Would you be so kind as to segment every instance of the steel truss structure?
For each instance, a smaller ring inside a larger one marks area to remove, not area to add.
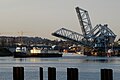
[[[85,10],[78,7],[74,8],[76,9],[76,11],[80,25],[81,26],[82,34],[80,34],[76,32],[63,28],[62,28],[58,30],[51,34],[54,36],[69,40],[76,42],[84,46],[93,47],[91,48],[98,47],[103,47],[108,46],[113,43],[116,37],[116,35],[112,32],[113,31],[109,29],[107,24],[103,25],[100,24],[95,26],[93,29],[92,26],[88,12],[88,11]]]

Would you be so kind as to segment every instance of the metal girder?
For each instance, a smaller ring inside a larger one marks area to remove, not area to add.
[[[89,12],[85,10],[78,7],[75,8],[77,13],[78,18],[82,31],[83,35],[67,29],[63,28],[60,29],[53,33],[51,34],[53,35],[57,37],[58,37],[69,40],[73,41],[85,46],[91,47],[92,47],[92,48],[97,46],[94,45],[98,45],[98,47],[103,47],[107,44],[109,44],[113,43],[116,37],[116,35],[112,32],[113,31],[109,29],[107,25],[96,25],[93,29],[92,27],[90,19],[88,13]]]
[[[78,7],[74,8],[76,9],[76,11],[78,18],[81,28],[83,34],[86,38],[92,35],[91,31],[92,29],[92,27],[90,19],[88,13],[89,12],[85,10]]]
[[[63,28],[60,29],[53,33],[51,34],[53,35],[57,37],[58,37],[69,40],[73,41],[82,45],[89,46],[91,46],[91,43],[85,40],[83,40],[84,36],[80,34],[70,30]]]
[[[116,37],[116,35],[111,31],[113,30],[111,30],[106,26],[108,25],[100,25],[102,24],[98,25],[94,28],[93,29],[92,31],[93,35],[92,37],[95,38],[93,37],[98,37],[100,35],[110,37]]]
[[[94,39],[95,44],[93,45],[98,44],[99,44],[99,47],[104,47],[106,45],[112,44],[114,41],[116,37],[116,35],[112,32],[113,31],[109,29],[108,26],[109,25],[104,24],[106,25],[100,25],[102,24],[98,25],[92,30],[92,32],[94,35],[92,37],[93,41]],[[96,45],[96,47],[97,47],[97,46]]]

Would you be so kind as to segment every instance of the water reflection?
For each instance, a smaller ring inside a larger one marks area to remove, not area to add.
[[[29,78],[29,80],[37,80],[36,77],[36,72],[38,72],[39,67],[43,67],[45,72],[46,70],[47,72],[47,68],[50,67],[56,67],[57,69],[57,73],[60,75],[60,79],[62,75],[66,74],[66,69],[69,67],[74,68],[78,68],[80,73],[80,80],[99,80],[98,77],[100,69],[107,68],[113,69],[115,73],[115,78],[117,78],[113,80],[120,80],[120,75],[119,77],[120,71],[120,57],[93,57],[91,56],[87,57],[89,56],[84,57],[78,56],[64,56],[66,57],[56,58],[21,58],[5,57],[0,57],[0,76],[4,77],[5,78],[0,78],[0,80],[12,80],[12,76],[11,74],[11,79],[9,78],[10,76],[11,73],[12,75],[12,70],[13,66],[21,66],[25,67],[25,71],[31,74],[27,75],[24,76]],[[58,80],[64,80],[62,79],[61,79]],[[35,77],[34,78],[34,79],[31,78]],[[4,71],[4,75],[3,73]],[[46,78],[45,80],[47,80]]]
[[[6,57],[0,57],[0,63],[15,63],[13,64],[18,63],[107,63],[120,64],[120,58],[118,57],[96,57],[88,56],[84,57],[78,56],[72,56],[74,57],[70,56],[64,56],[66,57],[56,58],[20,58]]]
[[[119,65],[120,61],[120,58],[118,57],[88,57],[84,59],[84,62],[88,62],[99,63],[118,63]]]
[[[88,62],[92,62],[105,63],[109,63],[114,62],[114,60],[108,59],[87,59],[84,61]]]
[[[13,58],[14,60],[12,61],[19,62],[26,62],[29,63],[27,62],[31,63],[35,63],[48,62],[60,62],[58,61],[62,58]]]
[[[13,58],[14,60],[12,61],[19,62],[26,62],[26,59],[24,58]]]

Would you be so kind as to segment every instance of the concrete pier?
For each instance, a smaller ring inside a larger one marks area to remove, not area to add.
[[[78,69],[76,68],[67,68],[67,80],[78,80]]]
[[[80,77],[79,72],[78,68],[67,68],[67,80],[79,80],[79,75]],[[24,67],[13,67],[13,80],[24,80]],[[113,80],[113,70],[111,69],[101,69],[101,75],[100,76],[101,80]],[[54,67],[48,67],[48,80],[57,80],[56,77],[56,68]],[[43,77],[44,79],[43,75],[44,77],[43,72],[44,72],[42,67],[39,67],[39,80],[44,80]]]
[[[52,67],[48,67],[48,80],[56,80],[56,68]]]
[[[43,80],[43,68],[41,67],[39,68],[40,74],[40,80]]]
[[[113,80],[113,70],[111,69],[101,69],[101,80]]]
[[[13,80],[24,80],[24,67],[13,67]]]

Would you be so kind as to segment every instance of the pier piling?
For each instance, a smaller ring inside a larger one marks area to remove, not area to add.
[[[76,68],[67,68],[67,80],[78,80],[78,69]]]
[[[13,80],[24,80],[24,67],[13,67]]]
[[[111,69],[101,69],[101,80],[113,80],[113,70]]]
[[[43,68],[42,67],[38,68],[40,69],[40,80],[43,80]]]
[[[52,67],[48,67],[48,80],[56,80],[56,68]]]
[[[24,80],[24,67],[13,67],[13,80]],[[67,68],[67,80],[79,80],[79,73],[78,68]],[[113,80],[113,70],[111,69],[101,69],[101,80]],[[54,67],[48,67],[48,80],[56,80],[56,68]],[[39,71],[40,80],[43,80],[43,68],[41,67],[40,66]]]

